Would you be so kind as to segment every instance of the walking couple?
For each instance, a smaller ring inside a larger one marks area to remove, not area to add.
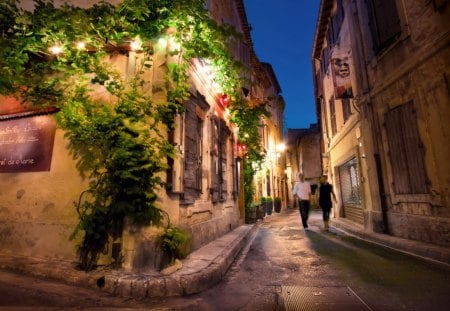
[[[305,180],[304,175],[300,173],[295,183],[292,191],[295,199],[297,199],[301,218],[303,227],[304,227],[305,231],[309,231],[308,224],[308,219],[310,207],[311,195],[311,186],[309,182]],[[330,213],[332,206],[332,197],[336,205],[336,198],[333,189],[332,185],[328,183],[327,176],[322,176],[320,181],[319,190],[319,205],[322,210],[324,225],[325,230],[329,231],[329,219]]]

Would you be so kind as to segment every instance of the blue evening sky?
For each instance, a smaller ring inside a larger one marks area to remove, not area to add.
[[[251,35],[256,53],[260,61],[270,63],[274,70],[282,90],[281,94],[286,102],[284,127],[289,128],[308,128],[311,123],[317,123],[315,108],[311,56],[315,30],[320,0],[244,0],[248,21],[252,28]]]

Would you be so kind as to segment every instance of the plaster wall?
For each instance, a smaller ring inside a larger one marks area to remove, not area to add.
[[[50,172],[8,173],[0,173],[0,238],[1,252],[16,255],[67,260],[74,260],[76,256],[76,241],[68,241],[78,222],[78,218],[74,204],[78,199],[81,192],[87,188],[87,181],[82,179],[75,167],[75,162],[68,154],[66,147],[67,142],[63,137],[62,130],[56,130],[51,167]]]

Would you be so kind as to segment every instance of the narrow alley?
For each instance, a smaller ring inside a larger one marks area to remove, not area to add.
[[[43,310],[66,308],[109,310],[114,302],[114,309],[187,310],[359,310],[446,310],[450,302],[450,285],[447,281],[450,276],[450,270],[444,266],[357,239],[339,232],[332,228],[330,233],[323,231],[320,210],[313,210],[310,217],[310,231],[302,231],[297,210],[289,210],[283,213],[267,216],[250,242],[238,256],[222,282],[210,289],[199,294],[189,296],[142,300],[124,299],[109,297],[103,293],[67,286],[55,286],[55,283],[39,280],[39,297],[30,294],[30,288],[4,285],[14,283],[14,279],[10,278],[1,287],[4,294],[0,300],[0,310],[25,310],[30,307],[41,306]],[[295,297],[288,298],[291,291]],[[31,284],[27,278],[26,283]]]
[[[450,0],[319,0],[313,1],[203,0],[0,0],[0,311],[56,310],[295,311],[307,310],[437,311],[450,310],[450,127],[446,126],[450,118]]]
[[[307,306],[307,291],[297,305],[302,310],[378,310],[382,311],[397,310],[447,310],[450,300],[449,269],[405,254],[360,240],[338,232],[332,228],[330,233],[322,231],[321,212],[315,209],[310,216],[310,231],[305,232],[301,227],[298,211],[290,210],[284,214],[273,214],[265,219],[247,253],[243,253],[240,258],[232,267],[223,283],[202,294],[191,297],[191,306],[183,309],[183,302],[176,306],[182,310],[272,310],[283,309],[283,288],[296,287],[305,291],[311,288],[324,294],[330,288],[329,298],[313,300]],[[355,299],[345,300],[349,288]]]

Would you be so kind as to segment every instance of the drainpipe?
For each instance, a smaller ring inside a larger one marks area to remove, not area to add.
[[[382,216],[383,225],[382,232],[386,234],[389,234],[389,228],[387,212],[388,208],[387,204],[386,195],[384,187],[384,183],[382,174],[381,163],[380,154],[375,152],[374,157],[375,159],[377,176],[379,188],[379,192],[381,204]]]

